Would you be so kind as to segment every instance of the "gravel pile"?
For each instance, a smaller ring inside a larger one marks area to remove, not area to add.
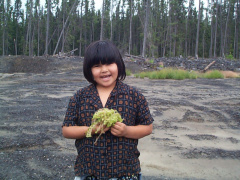
[[[240,61],[238,60],[228,60],[220,58],[216,59],[196,59],[180,58],[176,57],[172,58],[168,58],[162,57],[163,58],[159,58],[155,59],[155,63],[158,64],[163,64],[164,67],[171,67],[182,68],[188,70],[197,70],[201,71],[211,63],[214,61],[215,61],[209,68],[209,70],[215,70],[234,71],[240,71]]]

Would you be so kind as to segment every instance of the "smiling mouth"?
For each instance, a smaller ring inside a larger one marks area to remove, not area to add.
[[[102,79],[107,78],[108,78],[112,75],[104,75],[106,76],[101,76],[101,78],[104,78]]]

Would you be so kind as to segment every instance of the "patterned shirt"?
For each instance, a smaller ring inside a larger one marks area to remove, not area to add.
[[[141,172],[139,158],[140,153],[137,148],[138,140],[124,137],[117,137],[113,135],[108,131],[101,136],[95,145],[94,144],[97,134],[90,138],[77,139],[75,142],[78,154],[74,168],[76,176],[93,175],[97,177],[97,179],[107,179],[117,177],[135,175],[139,174]],[[105,108],[114,109],[120,113],[124,123],[128,126],[143,125],[150,125],[153,121],[146,99],[141,93],[134,88],[127,85],[118,80],[115,87],[112,91],[106,103]],[[93,114],[99,109],[103,107],[98,93],[96,87],[92,84],[80,90],[71,98],[68,106],[63,124],[63,126],[90,126]]]

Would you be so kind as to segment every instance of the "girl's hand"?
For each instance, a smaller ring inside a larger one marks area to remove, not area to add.
[[[122,137],[134,139],[139,139],[144,137],[152,133],[153,126],[152,124],[148,125],[144,125],[128,126],[123,123],[119,122],[118,122],[112,127],[111,128],[111,133],[116,136],[118,137]]]
[[[102,128],[100,126],[102,125],[98,125],[93,129],[92,134],[93,135],[99,134],[103,131],[101,131]],[[110,129],[110,127],[107,127],[105,124],[103,127],[103,130],[104,133]],[[97,129],[98,131],[96,134]],[[99,130],[99,128],[100,128],[100,129]]]
[[[124,137],[127,133],[128,128],[125,124],[120,122],[116,122],[114,126],[111,127],[111,133],[116,136],[119,137]]]

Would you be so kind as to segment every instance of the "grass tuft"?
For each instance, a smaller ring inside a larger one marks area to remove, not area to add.
[[[126,75],[129,76],[133,73],[128,69],[126,69]]]
[[[212,71],[202,74],[194,71],[190,71],[190,72],[185,70],[168,68],[165,68],[159,71],[145,72],[143,72],[135,74],[135,77],[140,78],[144,78],[146,77],[150,79],[173,79],[177,80],[190,79],[204,78],[211,79],[217,79],[224,78],[224,74],[217,70]]]
[[[159,71],[147,72],[142,72],[135,75],[135,77],[142,78],[148,77],[150,79],[174,79],[178,80],[189,79],[195,79],[197,78],[197,74],[194,72],[189,72],[184,70],[180,70],[168,68],[166,68]]]
[[[223,79],[224,77],[224,76],[221,72],[217,70],[212,70],[214,71],[211,71],[204,73],[203,78],[212,79]]]

